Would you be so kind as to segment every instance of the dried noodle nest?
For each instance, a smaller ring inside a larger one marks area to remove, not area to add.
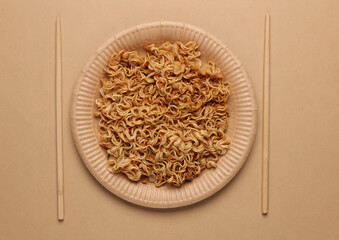
[[[128,52],[123,50],[113,54],[101,80],[100,96],[96,101],[98,109],[94,116],[99,118],[100,145],[107,149],[108,159],[107,169],[114,173],[122,172],[132,181],[149,181],[158,186],[168,183],[178,187],[198,176],[203,169],[215,167],[220,155],[224,155],[229,148],[230,138],[225,134],[228,124],[227,100],[230,94],[229,83],[225,81],[220,69],[211,61],[203,66],[196,43],[191,41],[185,44],[180,42],[171,43],[166,42],[159,46],[145,42],[144,47],[147,56],[142,57],[135,51]]]

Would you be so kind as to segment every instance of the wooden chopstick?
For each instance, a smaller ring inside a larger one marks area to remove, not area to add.
[[[56,87],[56,134],[57,142],[56,140],[57,156],[57,202],[58,220],[61,221],[64,219],[64,193],[63,170],[63,154],[62,121],[62,71],[61,48],[61,23],[59,17],[56,20],[56,71],[55,75]]]
[[[264,92],[263,101],[263,132],[262,167],[262,214],[268,214],[268,186],[269,182],[268,175],[269,153],[269,112],[270,112],[269,108],[270,86],[270,15],[271,14],[267,13],[265,19],[265,29],[264,52],[264,64],[263,87]]]

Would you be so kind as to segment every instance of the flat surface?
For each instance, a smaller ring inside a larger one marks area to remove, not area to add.
[[[198,1],[124,1],[8,1],[0,0],[0,78],[2,82],[0,100],[2,122],[0,126],[1,137],[0,142],[1,161],[0,176],[0,239],[173,239],[177,238],[186,239],[339,239],[339,189],[338,173],[339,169],[339,123],[338,41],[339,37],[339,3],[335,1]],[[257,137],[248,160],[237,176],[223,189],[211,198],[190,207],[167,211],[150,210],[127,203],[114,196],[94,180],[80,159],[72,139],[69,116],[72,91],[80,71],[98,46],[119,31],[140,23],[167,20],[186,22],[205,29],[222,41],[228,44],[245,66],[254,85],[259,107]],[[261,216],[261,123],[262,97],[264,18],[267,11],[271,12],[271,100],[269,216]],[[63,60],[63,102],[65,190],[65,221],[59,223],[57,219],[55,106],[55,20],[58,15],[62,20]]]

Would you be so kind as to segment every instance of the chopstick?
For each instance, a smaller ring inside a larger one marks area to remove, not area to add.
[[[265,29],[264,52],[264,63],[263,88],[264,92],[263,101],[263,131],[262,166],[262,214],[264,215],[268,214],[268,186],[269,182],[268,175],[269,153],[269,107],[270,85],[270,15],[271,14],[267,13],[265,19]]]
[[[62,126],[62,71],[61,48],[61,23],[59,17],[56,20],[56,70],[55,74],[56,88],[56,134],[57,142],[56,140],[57,156],[57,210],[58,220],[61,221],[64,219],[64,193],[63,170],[63,149]]]

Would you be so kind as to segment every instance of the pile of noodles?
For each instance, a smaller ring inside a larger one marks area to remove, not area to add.
[[[96,101],[98,110],[94,115],[99,118],[100,145],[107,149],[108,170],[114,173],[122,172],[132,181],[152,182],[157,186],[169,183],[178,187],[198,176],[203,169],[215,167],[219,156],[225,154],[229,147],[230,141],[229,137],[225,134],[228,124],[227,100],[229,96],[229,83],[224,81],[221,71],[212,61],[204,66],[199,58],[201,54],[197,49],[197,44],[191,41],[185,44],[178,42],[172,43],[166,42],[158,47],[145,41],[144,48],[147,56],[141,58],[136,51],[127,52],[123,50],[112,55],[101,81],[100,97]]]

